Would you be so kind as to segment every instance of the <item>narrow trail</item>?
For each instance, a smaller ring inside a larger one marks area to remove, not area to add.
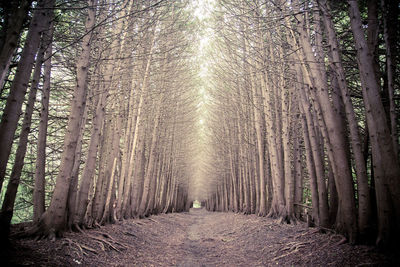
[[[234,220],[229,223],[221,214],[211,214],[203,210],[194,210],[190,215],[192,218],[190,224],[188,225],[185,237],[182,241],[181,248],[182,258],[178,265],[187,267],[192,266],[205,266],[230,265],[235,264],[240,265],[245,264],[248,259],[246,256],[244,249],[239,249],[235,248],[236,244],[233,242],[233,238],[236,233],[232,228]]]
[[[29,239],[13,240],[14,249],[6,252],[6,265],[31,266],[178,266],[182,267],[213,266],[347,266],[386,265],[391,266],[400,264],[400,260],[377,252],[372,247],[362,246],[352,246],[341,243],[342,237],[334,234],[321,234],[301,223],[294,225],[278,224],[273,220],[252,215],[246,215],[231,213],[211,213],[199,208],[188,213],[181,213],[163,214],[140,220],[129,220],[95,229],[88,230],[83,233],[67,233],[65,237],[52,242],[48,240],[33,240]]]

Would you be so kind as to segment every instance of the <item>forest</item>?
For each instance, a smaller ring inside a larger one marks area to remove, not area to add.
[[[304,222],[322,232],[340,234],[348,244],[367,244],[386,249],[397,243],[400,236],[399,98],[400,94],[400,2],[395,0],[107,0],[8,0],[0,3],[0,205],[0,241],[6,244],[14,225],[28,224],[21,235],[55,240],[70,232],[80,232],[158,214],[188,212],[195,200],[209,211],[273,218],[278,224],[296,224]]]

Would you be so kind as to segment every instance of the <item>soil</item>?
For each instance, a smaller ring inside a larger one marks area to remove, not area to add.
[[[82,233],[66,233],[65,237],[54,241],[47,240],[19,239],[12,240],[12,246],[1,259],[6,259],[6,265],[12,266],[186,266],[326,266],[400,266],[399,254],[384,254],[369,246],[352,246],[344,242],[343,237],[334,233],[323,234],[303,223],[291,224],[281,224],[269,218],[232,213],[213,213],[200,209],[193,209],[187,213],[179,213],[163,214],[143,219],[132,219],[94,229],[87,230]]]

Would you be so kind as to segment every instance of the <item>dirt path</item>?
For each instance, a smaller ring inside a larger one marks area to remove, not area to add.
[[[316,233],[314,228],[307,228],[304,224],[290,225],[280,225],[271,219],[258,217],[254,215],[246,215],[230,213],[211,213],[204,210],[193,210],[189,213],[171,214],[164,214],[141,220],[130,220],[96,229],[89,230],[84,233],[67,233],[65,239],[59,239],[54,242],[43,240],[37,241],[28,239],[14,240],[14,249],[5,253],[8,260],[8,265],[31,266],[180,266],[184,267],[201,266],[360,266],[372,265],[387,266],[400,265],[400,260],[377,252],[373,248],[365,246],[351,246],[347,244],[341,244],[342,237],[338,235]]]
[[[187,229],[185,237],[182,241],[181,248],[181,257],[178,266],[183,266],[187,267],[192,266],[212,266],[223,265],[225,264],[230,266],[234,265],[240,265],[245,264],[247,256],[243,252],[244,250],[233,248],[229,243],[234,245],[232,237],[235,233],[232,228],[233,224],[224,225],[224,229],[221,229],[221,224],[226,224],[226,217],[222,214],[214,213],[216,214],[209,213],[203,210],[198,210],[190,213],[192,219]]]

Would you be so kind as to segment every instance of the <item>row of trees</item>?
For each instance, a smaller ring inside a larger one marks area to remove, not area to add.
[[[83,2],[46,0],[32,1],[21,0],[3,4],[1,10],[5,16],[1,26],[1,79],[2,88],[0,136],[2,147],[0,154],[0,186],[7,180],[0,217],[2,236],[7,237],[21,178],[33,186],[33,220],[35,225],[30,232],[35,234],[55,236],[68,229],[90,227],[127,218],[148,216],[156,213],[188,210],[190,203],[188,194],[195,115],[197,102],[193,76],[194,71],[189,43],[195,41],[193,33],[194,26],[187,13],[187,1],[175,1],[169,4],[164,1],[94,0]],[[29,161],[30,157],[36,158],[35,162]],[[22,109],[24,116],[20,118]]]
[[[398,101],[396,97],[399,89],[398,70],[398,19],[399,1],[357,1],[337,2],[322,0],[292,1],[261,1],[221,0],[216,3],[213,26],[216,35],[210,53],[213,59],[210,77],[212,84],[209,93],[212,99],[208,139],[210,146],[206,174],[213,178],[208,188],[207,209],[215,211],[230,211],[267,215],[288,222],[296,221],[301,215],[304,207],[308,210],[314,223],[322,229],[333,228],[347,237],[351,243],[374,239],[379,246],[389,244],[399,236],[400,214],[400,170],[398,154]]]

